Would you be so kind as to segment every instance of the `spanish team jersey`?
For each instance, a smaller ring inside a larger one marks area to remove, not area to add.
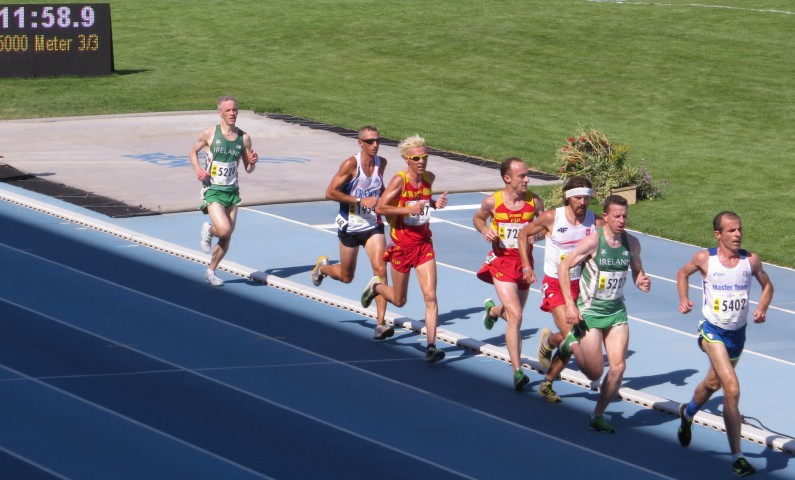
[[[402,192],[397,202],[397,207],[411,206],[420,201],[425,201],[425,208],[419,214],[403,215],[389,215],[387,219],[389,223],[391,240],[396,244],[420,244],[428,242],[432,235],[429,227],[430,215],[430,207],[432,192],[428,172],[424,172],[419,187],[413,186],[406,172],[401,170],[397,173],[402,177],[403,183]]]
[[[357,233],[368,231],[383,224],[381,216],[375,213],[374,209],[366,207],[360,204],[350,204],[341,202],[336,221],[338,227],[342,232]],[[374,157],[374,168],[372,174],[368,177],[362,169],[360,153],[356,153],[355,157],[357,165],[357,170],[355,176],[341,187],[340,191],[358,198],[379,197],[384,189],[382,176],[380,170],[381,159],[378,155]]]
[[[625,310],[623,291],[627,279],[632,257],[626,232],[621,232],[621,241],[619,247],[610,247],[605,238],[603,228],[596,229],[598,237],[598,246],[596,251],[585,263],[580,281],[580,294],[578,300],[578,307],[582,313],[595,317],[606,317]]]
[[[732,268],[728,268],[722,265],[717,254],[717,248],[710,248],[708,261],[707,274],[703,281],[703,301],[702,314],[709,323],[726,330],[737,330],[746,326],[749,307],[749,298],[752,274],[752,269],[747,257],[749,253],[741,248],[738,264]]]
[[[532,221],[536,215],[536,209],[533,192],[528,189],[525,194],[525,200],[520,209],[516,210],[511,210],[504,202],[502,189],[494,193],[495,205],[491,220],[491,228],[498,232],[499,238],[494,242],[493,249],[494,254],[498,256],[519,256],[518,245],[519,233],[523,227]],[[532,244],[528,244],[528,255],[532,250]]]
[[[545,245],[544,274],[550,277],[558,279],[558,267],[565,256],[575,248],[579,240],[588,236],[595,228],[595,215],[591,210],[587,210],[586,216],[580,225],[574,225],[567,220],[565,212],[566,207],[560,207],[555,210],[555,217],[551,234]],[[578,265],[571,268],[569,274],[571,280],[578,280],[581,275],[582,268]]]
[[[238,187],[238,164],[243,154],[244,149],[243,140],[244,131],[236,128],[238,136],[235,140],[231,141],[226,139],[223,134],[220,125],[217,125],[210,145],[205,147],[206,164],[205,169],[210,175],[210,184],[212,189],[226,191],[235,191]]]

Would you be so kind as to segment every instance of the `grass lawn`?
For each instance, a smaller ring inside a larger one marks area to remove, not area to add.
[[[795,267],[795,249],[789,248],[795,226],[792,156],[795,146],[792,124],[795,120],[795,51],[792,47],[795,7],[790,0],[719,0],[711,5],[672,0],[663,3],[572,0],[419,1],[287,0],[220,2],[204,0],[178,1],[111,1],[116,74],[97,78],[0,79],[0,119],[142,112],[213,109],[216,97],[233,92],[243,109],[290,114],[351,128],[374,123],[385,137],[400,138],[419,131],[432,146],[497,160],[516,155],[525,159],[532,168],[553,172],[555,151],[582,126],[604,130],[614,142],[630,145],[633,162],[643,162],[655,178],[667,180],[663,198],[630,207],[630,228],[693,244],[712,245],[711,219],[719,210],[731,209],[743,216],[746,248],[759,252],[765,261]]]

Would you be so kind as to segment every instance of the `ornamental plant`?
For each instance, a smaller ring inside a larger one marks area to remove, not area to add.
[[[623,187],[635,186],[637,199],[641,200],[658,198],[662,195],[662,191],[665,181],[654,181],[648,169],[641,163],[635,167],[628,162],[629,146],[611,143],[604,133],[596,129],[580,130],[576,136],[568,138],[565,143],[556,153],[556,160],[559,166],[557,174],[564,181],[573,176],[584,176],[590,180],[594,188],[594,198],[600,203],[615,189]],[[545,202],[551,205],[560,205],[562,196],[562,185],[555,188]]]

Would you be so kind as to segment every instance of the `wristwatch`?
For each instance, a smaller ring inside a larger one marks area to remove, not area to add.
[[[356,200],[356,204],[359,205],[361,204],[361,200],[363,200],[359,197],[357,197]]]

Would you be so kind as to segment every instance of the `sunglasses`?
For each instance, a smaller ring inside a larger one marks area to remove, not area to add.
[[[381,139],[379,138],[370,138],[368,139],[358,139],[361,141],[369,145],[371,145],[376,142],[381,143]]]
[[[428,158],[429,154],[425,154],[421,155],[417,155],[405,157],[408,159],[414,161],[419,161],[424,160]]]

